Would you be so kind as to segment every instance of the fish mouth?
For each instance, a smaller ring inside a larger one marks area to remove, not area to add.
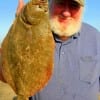
[[[37,2],[33,1],[32,4],[33,6],[37,6],[38,8],[39,9],[45,12],[48,12],[48,4],[47,0],[38,0]]]

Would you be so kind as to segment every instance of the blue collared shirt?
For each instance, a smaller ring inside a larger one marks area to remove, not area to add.
[[[100,67],[100,59],[99,55],[100,47],[99,45],[100,41],[100,33],[95,29],[89,25],[87,24],[83,24],[81,30],[76,34],[70,38],[66,41],[62,41],[57,37],[54,35],[55,42],[56,44],[55,53],[55,57],[53,74],[51,78],[45,88],[43,89],[38,93],[34,96],[33,95],[33,100],[98,100],[99,89],[99,85]]]

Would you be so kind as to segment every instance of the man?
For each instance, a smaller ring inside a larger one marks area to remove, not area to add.
[[[100,38],[100,34],[96,29],[89,25],[84,23],[82,23],[82,18],[85,4],[84,0],[50,0],[49,4],[50,12],[50,19],[51,29],[53,33],[56,45],[55,52],[55,56],[54,71],[52,77],[45,88],[38,93],[34,96],[33,95],[32,100],[98,100],[99,91],[99,87],[100,63],[100,50],[99,43]]]
[[[100,100],[98,99],[99,91],[99,87],[100,65],[100,43],[100,34],[96,29],[89,25],[84,23],[82,23],[82,19],[84,8],[85,5],[84,0],[50,0],[49,4],[50,12],[50,18],[51,30],[52,30],[55,41],[56,46],[55,51],[54,69],[53,74],[51,78],[46,87],[39,92],[31,98],[29,99],[34,100]]]
[[[55,52],[54,71],[52,77],[45,88],[38,93],[34,96],[33,95],[32,100],[98,100],[99,90],[99,85],[100,65],[100,43],[100,34],[96,29],[89,25],[84,23],[82,23],[82,18],[85,4],[85,0],[50,0],[49,4],[50,12],[50,19],[51,29],[53,32],[54,37],[56,45]]]

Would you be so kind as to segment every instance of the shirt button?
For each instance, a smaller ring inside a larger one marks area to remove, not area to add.
[[[64,53],[65,52],[61,52],[62,56]]]

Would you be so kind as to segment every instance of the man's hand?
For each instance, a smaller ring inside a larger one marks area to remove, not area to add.
[[[24,6],[24,0],[19,0],[18,3],[17,11],[16,12],[16,16],[18,16]]]

